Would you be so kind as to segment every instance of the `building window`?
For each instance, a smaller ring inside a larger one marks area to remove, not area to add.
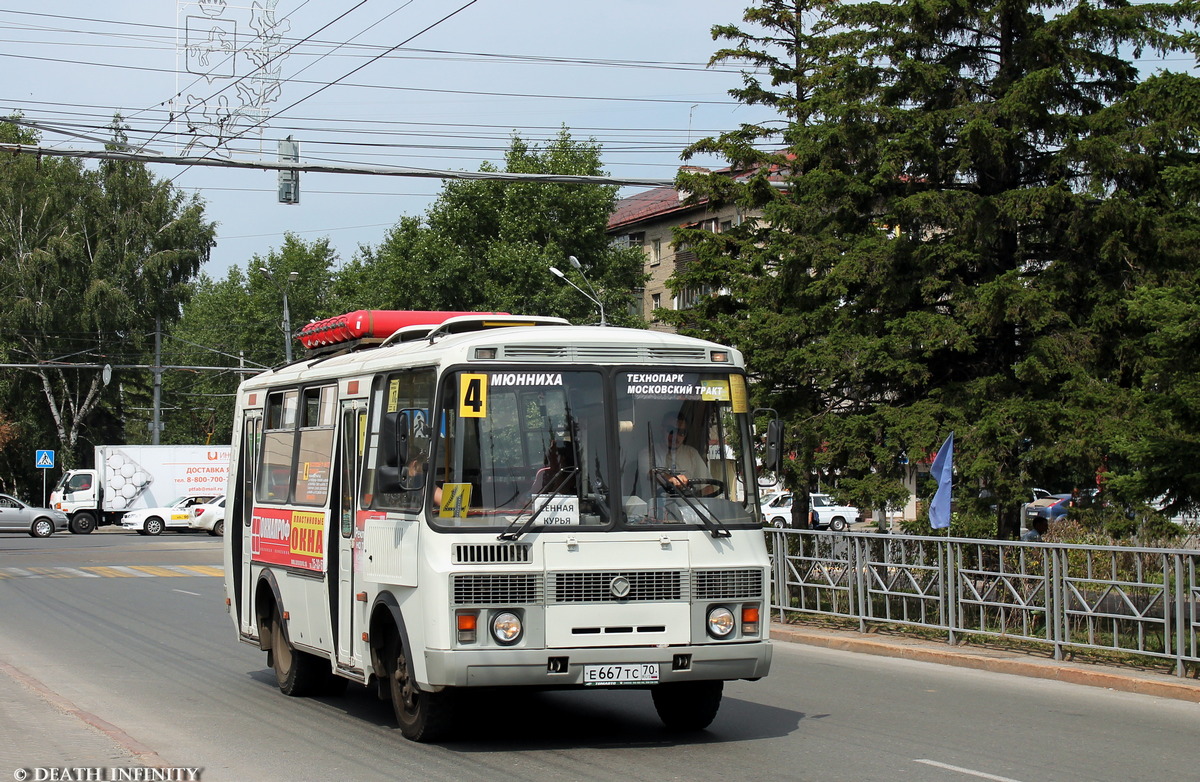
[[[675,298],[676,309],[682,310],[690,308],[694,306],[704,297],[711,296],[715,290],[710,286],[705,285],[696,287],[687,287],[680,290]]]
[[[650,266],[656,266],[661,263],[662,253],[662,244],[661,239],[652,239],[651,247],[650,262]]]
[[[656,310],[661,308],[661,301],[662,293],[654,293],[651,297],[652,310]]]
[[[645,232],[638,232],[628,234],[628,242],[630,247],[643,247],[645,243]]]

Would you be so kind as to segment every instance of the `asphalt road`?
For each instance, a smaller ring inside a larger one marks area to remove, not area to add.
[[[759,682],[731,682],[720,713],[708,732],[681,738],[662,729],[646,692],[622,690],[551,693],[480,692],[455,741],[433,746],[409,743],[393,728],[390,706],[354,684],[343,698],[290,699],[277,692],[263,653],[239,643],[224,608],[218,539],[184,532],[150,539],[116,531],[38,540],[17,535],[0,535],[0,660],[175,766],[202,766],[204,781],[247,780],[604,780],[991,780],[1025,782],[1194,779],[1200,776],[1200,705],[1041,680],[778,643],[772,675]],[[53,748],[31,747],[18,761],[25,767],[58,765]],[[22,754],[20,724],[0,725],[10,757]],[[12,769],[0,766],[0,780],[12,779]],[[34,708],[28,720],[45,718]]]

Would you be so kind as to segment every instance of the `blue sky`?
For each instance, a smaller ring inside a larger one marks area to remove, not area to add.
[[[448,19],[442,19],[470,0],[348,0],[279,0],[275,7],[279,85],[250,81],[251,61],[244,53],[232,59],[194,47],[191,61],[179,53],[186,42],[248,40],[268,16],[233,0],[111,0],[107,2],[10,0],[0,12],[0,65],[10,77],[0,89],[0,112],[21,111],[28,120],[96,138],[115,111],[128,118],[131,141],[167,155],[207,151],[203,119],[215,117],[220,102],[233,109],[267,92],[275,99],[262,105],[267,118],[260,134],[249,133],[233,141],[235,159],[276,158],[277,140],[290,134],[299,141],[302,160],[476,171],[483,161],[500,162],[513,132],[536,143],[566,125],[577,138],[595,137],[603,146],[607,171],[617,176],[670,178],[680,163],[678,152],[689,141],[764,117],[760,110],[738,106],[726,92],[741,81],[733,68],[702,68],[717,45],[709,35],[712,25],[739,21],[745,3],[708,0],[509,0],[478,0]],[[155,173],[204,198],[210,218],[218,221],[218,244],[206,272],[217,277],[280,245],[287,230],[307,240],[328,237],[346,261],[361,243],[375,244],[402,215],[421,215],[442,186],[439,180],[304,173],[300,205],[278,204],[275,172],[163,166]],[[97,142],[47,131],[45,145],[95,150]],[[230,76],[213,82],[188,69]],[[378,60],[370,60],[416,35],[410,43]],[[184,107],[197,131],[178,120]]]

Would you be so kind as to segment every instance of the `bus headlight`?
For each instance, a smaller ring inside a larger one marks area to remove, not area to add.
[[[507,610],[493,615],[490,625],[493,638],[502,645],[510,645],[519,641],[523,630],[520,616]]]
[[[716,606],[709,610],[707,619],[708,633],[715,638],[725,638],[731,634],[735,626],[735,619],[732,611],[724,606]]]

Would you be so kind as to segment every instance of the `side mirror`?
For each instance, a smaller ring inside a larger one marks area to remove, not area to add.
[[[768,423],[766,445],[764,457],[764,468],[772,472],[779,472],[782,466],[783,454],[784,424],[778,419],[773,419]]]
[[[409,420],[407,411],[383,413],[379,435],[379,464],[377,469],[378,491],[382,493],[396,493],[402,491],[401,478],[401,470],[407,462],[408,452]]]

